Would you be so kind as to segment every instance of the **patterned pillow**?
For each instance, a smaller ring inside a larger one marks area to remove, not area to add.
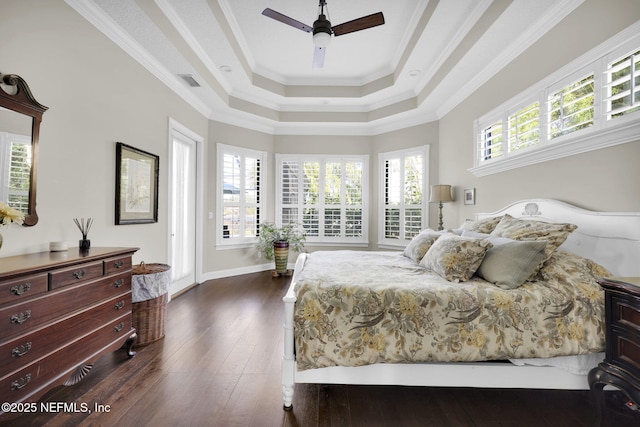
[[[496,227],[501,220],[502,216],[493,217],[476,220],[464,223],[462,227],[463,230],[475,232],[488,234],[492,232]]]
[[[545,251],[545,260],[549,258],[553,253],[567,238],[578,226],[566,223],[550,223],[526,219],[517,219],[507,214],[506,213],[491,234],[492,236],[505,237],[516,240],[545,240],[547,243]]]
[[[421,232],[411,240],[409,244],[405,248],[403,254],[417,263],[419,263],[431,246],[443,233],[435,231],[430,229],[426,229]]]
[[[587,258],[561,250],[558,250],[549,258],[540,271],[540,276],[541,280],[550,281],[555,281],[561,283],[571,282],[578,283],[586,283],[593,282],[604,277],[611,277],[612,273],[608,269],[593,261]]]
[[[427,269],[433,271],[442,277],[452,282],[468,281],[471,278],[480,265],[487,251],[492,245],[488,240],[484,239],[467,238],[451,234],[444,234],[431,246],[425,255],[420,264]]]

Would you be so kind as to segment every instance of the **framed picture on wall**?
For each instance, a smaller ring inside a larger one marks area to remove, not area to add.
[[[116,148],[116,183],[115,206],[115,225],[154,223],[158,222],[158,191],[159,169],[159,156],[144,151],[117,141]]]
[[[464,189],[464,204],[467,205],[475,205],[475,188],[471,189]]]

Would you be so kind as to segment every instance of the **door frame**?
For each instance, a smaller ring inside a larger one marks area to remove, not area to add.
[[[204,239],[203,235],[204,225],[203,208],[202,204],[204,199],[204,138],[172,118],[169,118],[168,129],[169,148],[168,171],[168,183],[167,212],[168,216],[167,231],[167,260],[172,261],[172,219],[171,215],[172,195],[171,181],[173,176],[173,137],[174,133],[180,133],[195,142],[196,156],[196,175],[195,218],[196,222],[195,227],[195,263],[194,267],[195,275],[195,283],[198,284],[202,282],[203,272],[203,243]]]

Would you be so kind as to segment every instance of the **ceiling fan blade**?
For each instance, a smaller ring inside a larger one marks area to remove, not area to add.
[[[379,12],[373,14],[350,21],[331,27],[335,36],[338,36],[362,30],[381,25],[385,23],[383,13]]]
[[[307,25],[287,16],[273,10],[269,8],[265,8],[262,13],[263,15],[271,18],[283,23],[299,29],[308,33],[313,31],[313,27]]]
[[[316,46],[315,48],[313,62],[313,68],[323,68],[326,49],[326,47]]]

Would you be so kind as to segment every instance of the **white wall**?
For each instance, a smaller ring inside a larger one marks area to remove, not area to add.
[[[587,209],[609,211],[640,211],[640,169],[637,164],[640,157],[640,141],[625,144],[488,176],[477,178],[466,170],[473,166],[473,121],[547,76],[640,19],[640,2],[633,0],[618,0],[607,2],[600,0],[587,0],[580,7],[452,111],[440,120],[440,149],[438,161],[440,168],[440,181],[454,186],[456,202],[444,206],[445,227],[455,227],[478,212],[492,212],[514,201],[530,198],[555,198]],[[463,205],[461,195],[464,188],[476,188],[476,206]]]
[[[64,240],[75,246],[81,236],[73,221],[74,217],[92,217],[95,221],[89,235],[93,246],[131,246],[140,248],[133,261],[167,262],[167,195],[168,123],[170,116],[207,139],[208,121],[193,109],[61,0],[2,1],[0,9],[0,72],[18,74],[27,81],[36,99],[50,109],[44,114],[40,135],[37,211],[40,219],[36,226],[27,228],[14,225],[0,228],[4,241],[0,256],[48,250],[48,242]],[[115,141],[120,141],[160,156],[160,211],[158,224],[114,226],[115,176]]]

